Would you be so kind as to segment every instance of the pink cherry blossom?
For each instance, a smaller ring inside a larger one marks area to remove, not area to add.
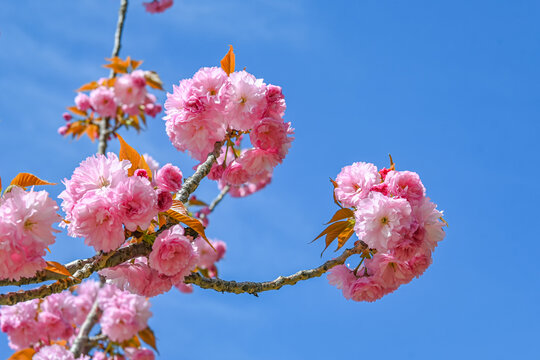
[[[125,353],[129,360],[154,360],[155,358],[154,353],[150,349],[142,348],[137,349],[135,348],[125,348]]]
[[[350,299],[351,297],[351,292],[350,290],[352,285],[356,279],[356,277],[352,271],[345,265],[337,265],[330,270],[327,277],[330,284],[335,286],[339,289],[341,289],[345,298]]]
[[[84,111],[85,111],[91,107],[90,99],[87,94],[83,93],[78,93],[74,100],[76,105],[79,110]]]
[[[267,116],[279,118],[283,117],[286,107],[284,98],[281,87],[270,84],[266,86],[266,102],[267,106],[264,113],[264,116]]]
[[[172,194],[168,191],[163,190],[158,188],[157,193],[157,208],[159,212],[164,212],[168,210],[169,210],[173,203],[173,201]]]
[[[193,288],[192,284],[186,284],[182,281],[174,285],[180,292],[188,294],[193,292]]]
[[[356,222],[354,229],[359,238],[368,244],[371,248],[375,248],[379,251],[386,251],[389,243],[402,236],[401,231],[408,231],[408,227],[412,221],[411,216],[411,208],[409,204],[405,199],[389,198],[377,192],[372,192],[368,197],[359,201],[355,213]]]
[[[199,260],[196,247],[191,243],[190,239],[184,235],[184,229],[180,225],[176,225],[171,228],[162,232],[156,239],[153,245],[152,251],[149,256],[149,266],[163,274],[169,276],[177,276],[182,278],[190,273],[196,266]]]
[[[251,175],[244,167],[243,164],[236,160],[229,164],[223,172],[222,176],[222,180],[228,184],[233,185],[241,185],[245,183],[250,179]]]
[[[12,306],[2,306],[0,309],[0,325],[1,331],[7,333],[10,347],[15,350],[20,350],[26,348],[39,341],[41,333],[38,326],[37,319],[37,312],[39,300],[35,299],[26,302],[22,302]]]
[[[171,192],[175,192],[179,191],[182,186],[182,177],[183,175],[179,168],[169,163],[163,166],[157,173],[156,180],[155,180],[159,188]]]
[[[147,12],[152,13],[159,13],[163,12],[169,8],[173,5],[173,0],[154,0],[152,1],[143,3]]]
[[[262,117],[263,113],[266,108],[265,85],[262,79],[257,79],[251,74],[245,71],[238,71],[230,74],[229,78],[230,82],[230,86],[228,89],[230,99],[227,105],[228,119],[228,123],[231,128],[244,131],[253,128],[258,120]]]
[[[111,340],[119,342],[127,340],[134,336],[137,332],[146,328],[148,319],[151,315],[149,302],[146,298],[119,289],[112,285],[108,284],[101,289],[99,296],[99,305],[103,313],[100,319],[100,323],[103,333],[108,336]]]
[[[32,358],[34,360],[75,360],[73,354],[67,349],[57,344],[52,344],[54,345],[45,346],[40,349]]]
[[[236,161],[241,165],[244,170],[249,176],[249,178],[239,183],[234,183],[229,181],[231,184],[238,185],[249,180],[250,179],[255,176],[264,173],[271,173],[275,167],[279,164],[280,160],[279,156],[275,152],[262,150],[263,149],[249,149],[243,153]],[[224,173],[224,180],[228,181],[227,180]]]
[[[143,230],[147,229],[153,217],[157,215],[157,194],[148,179],[141,177],[132,176],[114,188],[114,203],[118,211],[116,215],[124,224],[126,228],[131,231],[136,231],[138,226]]]
[[[366,259],[365,264],[369,274],[380,279],[384,287],[389,288],[396,288],[400,285],[410,282],[413,278],[413,274],[408,263],[399,260],[391,255],[383,253],[376,253],[372,259]]]
[[[115,194],[111,189],[106,189],[101,191],[89,192],[78,201],[72,210],[68,227],[68,235],[75,237],[84,237],[86,245],[93,246],[96,251],[110,251],[118,248],[125,240],[122,222],[115,198]]]
[[[351,284],[350,289],[350,298],[355,301],[365,301],[372,302],[379,299],[386,294],[394,290],[386,288],[380,283],[379,279],[373,276],[364,276],[358,278]]]
[[[425,189],[417,173],[408,171],[390,171],[384,180],[388,185],[388,190],[391,195],[406,199],[411,203],[416,203],[422,200],[425,195]]]
[[[226,245],[224,241],[210,239],[213,249],[203,238],[199,237],[195,240],[195,244],[197,248],[197,252],[199,256],[199,260],[197,266],[200,268],[208,269],[212,267],[218,261],[223,257],[226,251]]]
[[[250,135],[251,142],[257,148],[274,152],[279,156],[280,160],[284,158],[288,151],[292,139],[288,138],[290,123],[285,123],[280,119],[270,117],[266,117],[259,121],[254,127]]]
[[[90,92],[90,103],[93,109],[102,117],[112,117],[116,116],[116,111],[117,105],[115,99],[114,92],[110,89],[102,86]]]
[[[143,104],[145,99],[146,93],[146,82],[143,74],[142,78],[139,73],[136,74],[125,74],[117,78],[114,85],[114,92],[117,103],[128,106],[133,106],[137,107]]]
[[[381,181],[377,168],[373,164],[362,162],[356,162],[351,165],[345,166],[337,176],[336,179],[337,186],[334,191],[337,199],[342,202],[345,207],[356,207],[361,200],[367,197],[372,187]]]

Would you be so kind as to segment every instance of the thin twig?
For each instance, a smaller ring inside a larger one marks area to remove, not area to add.
[[[184,203],[188,200],[190,194],[194,192],[198,186],[200,182],[210,171],[214,162],[216,161],[219,156],[222,146],[222,142],[216,142],[214,146],[214,150],[209,154],[205,162],[199,165],[197,169],[194,174],[185,181],[181,189],[177,195],[178,200]]]
[[[193,284],[206,289],[212,289],[221,292],[228,292],[237,294],[246,293],[256,295],[261,292],[279,289],[285,285],[293,285],[300,281],[309,279],[320,276],[335,266],[339,265],[344,263],[348,257],[363,252],[367,247],[366,243],[360,242],[353,248],[345,250],[342,255],[334,259],[328,261],[316,268],[308,270],[303,270],[286,277],[280,276],[273,281],[263,282],[244,282],[228,281],[220,279],[213,279],[204,277],[198,273],[193,273],[185,278],[184,282],[187,284]]]
[[[226,185],[217,196],[213,200],[208,207],[209,212],[208,214],[212,212],[215,208],[223,199],[230,189],[230,185]],[[201,212],[199,218],[202,220],[208,216],[206,213]]]
[[[101,315],[101,312],[99,306],[99,297],[97,292],[91,309],[87,315],[85,320],[81,326],[77,335],[70,349],[74,357],[79,357],[82,353],[86,353],[86,349],[89,342],[89,334],[93,327],[98,321]],[[102,278],[100,284],[100,288],[104,285],[105,279]]]
[[[128,0],[121,0],[120,5],[117,23],[114,40],[114,44],[112,52],[112,56],[113,58],[119,55],[124,24],[127,12]],[[108,140],[110,133],[110,118],[106,117],[108,118],[103,118],[99,125],[98,154],[106,154]],[[111,69],[109,77],[112,78],[116,75],[113,69]]]

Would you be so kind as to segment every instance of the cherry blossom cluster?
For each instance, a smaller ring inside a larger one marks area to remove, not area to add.
[[[99,271],[101,275],[105,276],[110,282],[122,289],[128,290],[133,293],[148,297],[152,297],[168,291],[174,286],[184,293],[192,292],[191,286],[183,283],[184,278],[196,269],[208,272],[210,277],[217,274],[215,263],[223,257],[227,247],[223,241],[211,241],[213,248],[203,239],[199,237],[195,240],[190,236],[185,234],[183,227],[177,224],[171,228],[161,232],[154,242],[149,258],[142,257],[137,258],[130,262]]]
[[[142,3],[144,6],[147,12],[152,13],[159,13],[163,12],[169,8],[173,6],[173,0],[152,0],[154,1]]]
[[[146,90],[148,86],[160,89],[160,82],[155,73],[137,69],[141,62],[128,59],[124,61],[114,57],[108,66],[120,76],[109,78],[101,78],[96,82],[92,82],[83,86],[75,98],[75,106],[69,107],[70,112],[62,114],[66,124],[58,129],[59,135],[68,135],[79,136],[85,133],[93,140],[97,137],[99,123],[108,118],[113,120],[115,130],[122,126],[133,127],[139,130],[142,123],[146,123],[146,115],[155,117],[163,110],[157,100],[156,96]],[[82,118],[74,118],[72,113],[77,116]],[[86,89],[89,93],[84,92]]]
[[[22,187],[12,186],[0,199],[0,278],[5,278],[17,280],[23,277],[33,276],[37,271],[46,267],[46,263],[43,257],[46,253],[46,249],[56,241],[54,233],[59,232],[51,227],[61,219],[57,213],[58,207],[55,201],[51,199],[46,191],[36,191],[32,189],[26,192]]]
[[[47,359],[51,360],[66,359],[74,360],[73,354],[63,345],[71,346],[95,301],[98,301],[100,312],[99,320],[100,334],[105,335],[95,344],[96,350],[92,357],[82,355],[79,359],[93,360],[106,359],[119,359],[116,355],[124,354],[129,360],[154,359],[154,355],[151,350],[140,346],[135,342],[127,342],[135,337],[141,331],[148,327],[148,320],[151,316],[149,301],[145,298],[119,289],[112,285],[108,284],[101,287],[97,281],[89,280],[78,286],[75,292],[65,291],[61,293],[51,295],[43,299],[37,299],[17,304],[13,306],[4,306],[0,308],[0,327],[3,332],[7,333],[10,347],[15,350],[31,348],[37,352],[32,359]]]
[[[354,229],[359,239],[365,242],[372,251],[362,259],[363,263],[353,270],[344,265],[334,267],[328,276],[330,283],[342,289],[344,297],[358,301],[374,301],[395,290],[401,285],[410,282],[413,278],[422,275],[432,262],[432,251],[444,237],[442,214],[425,194],[425,189],[418,175],[414,172],[385,169],[379,170],[372,164],[360,162],[343,168],[336,178],[335,196],[344,206],[354,209]]]
[[[269,85],[245,71],[234,72],[229,75],[221,68],[214,67],[201,69],[190,79],[182,80],[178,86],[173,86],[173,94],[168,94],[164,107],[167,133],[173,145],[180,151],[188,151],[192,157],[202,162],[213,149],[216,142],[225,142],[220,156],[208,177],[218,181],[221,188],[229,186],[231,196],[239,197],[248,195],[264,187],[270,182],[273,170],[285,157],[293,139],[293,128],[282,120],[286,106],[280,86]],[[240,150],[242,138],[248,133],[253,147]]]
[[[158,224],[158,214],[167,211],[173,203],[173,196],[182,186],[183,173],[175,166],[168,164],[161,167],[150,157],[146,156],[151,174],[142,169],[136,169],[131,177],[127,174],[132,164],[127,160],[120,160],[113,152],[106,155],[98,155],[86,159],[75,169],[71,179],[63,180],[66,188],[59,196],[63,201],[61,205],[66,214],[65,225],[70,236],[83,237],[87,245],[94,247],[96,251],[108,251],[115,250],[125,244],[128,232],[152,232]],[[213,274],[218,273],[214,264],[222,258],[226,250],[226,245],[221,241],[213,241],[211,247],[203,238],[186,235],[182,226],[176,225],[168,229],[162,229],[154,241],[152,251],[148,257],[141,257],[115,267],[102,270],[101,274],[118,287],[146,297],[151,297],[169,291],[175,284],[182,291],[188,291],[189,287],[182,285],[184,278],[197,268]]]

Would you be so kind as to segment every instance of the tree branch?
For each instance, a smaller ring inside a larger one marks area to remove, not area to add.
[[[195,173],[185,181],[181,189],[178,193],[178,200],[184,203],[188,200],[190,194],[194,192],[203,178],[207,176],[210,171],[213,164],[219,156],[223,142],[216,142],[214,146],[214,150],[209,154],[205,162],[199,165]]]
[[[73,261],[65,266],[73,277],[67,277],[47,271],[41,271],[35,276],[31,278],[25,278],[14,281],[5,279],[0,281],[0,285],[19,285],[37,283],[49,280],[59,280],[54,283],[42,286],[31,290],[12,292],[6,294],[0,295],[0,305],[12,305],[21,302],[37,298],[42,298],[51,294],[60,292],[82,281],[93,273],[105,268],[112,267],[137,257],[148,255],[152,248],[149,244],[142,242],[143,243],[132,244],[111,252],[104,254],[99,254],[87,259]],[[209,172],[213,164],[219,155],[222,144],[221,142],[216,142],[213,152],[208,155],[207,159],[204,163],[200,164],[194,174],[185,181],[179,193],[181,198],[185,202],[198,186],[200,182]],[[161,228],[153,235],[157,236],[160,232],[175,224],[168,224]]]
[[[114,40],[114,44],[112,53],[111,57],[115,57],[119,55],[119,53],[121,46],[121,41],[125,19],[127,12],[128,0],[121,0],[120,5],[117,23]],[[106,153],[108,138],[110,134],[110,120],[107,116],[107,118],[103,118],[99,125],[98,154],[104,154]],[[111,69],[109,77],[112,78],[115,76],[114,70]]]
[[[70,349],[74,357],[79,357],[82,353],[86,353],[88,351],[86,349],[89,342],[89,334],[93,327],[98,321],[101,315],[98,298],[99,298],[99,294],[97,292],[91,309],[87,315],[86,319],[81,326],[77,335]],[[104,285],[105,280],[103,277],[100,282],[100,288]]]
[[[316,268],[308,270],[303,270],[286,277],[280,276],[273,281],[263,282],[244,282],[228,281],[220,279],[213,279],[204,277],[198,273],[193,273],[185,278],[184,281],[187,284],[193,284],[206,289],[212,289],[221,292],[228,292],[237,294],[244,293],[248,293],[257,296],[260,292],[273,290],[277,290],[286,285],[293,285],[300,281],[309,279],[320,276],[335,266],[342,264],[352,255],[361,253],[369,247],[364,243],[359,241],[355,247],[344,251],[343,254],[336,258],[328,261]]]
[[[208,207],[210,214],[214,210],[217,205],[221,202],[230,189],[230,185],[226,185],[211,203]],[[201,213],[199,217],[202,220],[208,216],[207,214],[203,213]]]

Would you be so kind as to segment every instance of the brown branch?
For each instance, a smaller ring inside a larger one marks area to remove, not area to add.
[[[205,162],[199,165],[197,169],[194,174],[185,181],[181,189],[178,193],[178,200],[184,203],[188,200],[190,194],[194,192],[198,186],[200,182],[210,171],[214,162],[216,161],[219,156],[223,142],[216,142],[214,146],[214,150],[209,154]]]
[[[221,202],[230,189],[230,185],[226,185],[217,196],[216,196],[208,207],[209,213],[213,212],[213,211],[217,205]],[[202,220],[208,216],[207,214],[203,213],[201,213],[199,217]]]
[[[121,46],[121,41],[126,14],[127,12],[128,0],[121,0],[120,5],[117,23],[114,40],[114,44],[112,53],[111,57],[115,57],[119,55],[119,53]],[[98,153],[99,154],[106,154],[108,139],[111,133],[110,128],[110,120],[107,116],[107,118],[103,118],[99,125]],[[112,78],[116,75],[113,69],[111,69],[109,77]]]
[[[303,270],[286,277],[280,276],[273,281],[263,282],[244,282],[228,281],[220,279],[213,279],[204,277],[198,273],[193,273],[185,278],[184,282],[187,284],[193,284],[206,289],[212,289],[221,292],[228,292],[237,294],[244,293],[248,293],[257,296],[260,292],[273,290],[277,290],[286,285],[293,285],[300,281],[309,279],[320,276],[335,266],[342,264],[352,255],[361,253],[368,248],[366,244],[358,241],[358,245],[353,248],[345,250],[343,254],[334,259],[328,261],[316,268],[307,270]]]

